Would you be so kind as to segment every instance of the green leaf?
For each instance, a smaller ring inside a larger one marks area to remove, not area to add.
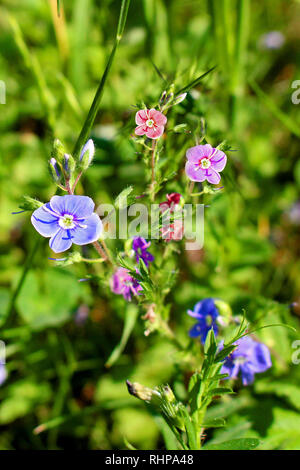
[[[216,428],[223,427],[226,425],[226,421],[222,418],[216,418],[205,422],[201,424],[202,427],[207,428]]]
[[[175,93],[178,95],[186,92],[195,87],[200,83],[203,78],[213,71],[216,67],[217,66],[214,66],[191,82]]]
[[[231,345],[223,348],[215,357],[214,361],[215,363],[218,362],[223,361],[236,347],[235,345]]]
[[[29,272],[25,280],[16,302],[17,308],[24,321],[30,325],[32,329],[43,329],[50,326],[57,326],[63,324],[72,317],[72,312],[77,307],[79,299],[86,295],[86,287],[78,283],[77,279],[67,272],[54,268],[43,271],[33,272]]]
[[[212,397],[215,396],[229,394],[234,394],[233,390],[230,388],[220,387],[212,389],[208,392],[208,396]]]
[[[138,308],[132,304],[127,307],[125,314],[125,319],[124,326],[120,342],[114,349],[112,352],[105,365],[107,367],[111,367],[117,360],[120,356],[126,346],[131,333],[135,325],[137,319],[138,313]]]
[[[204,446],[203,445],[203,450],[252,450],[256,448],[260,443],[259,439],[253,438],[242,438],[240,439],[235,439],[219,443],[220,444],[211,444],[213,445],[208,444]]]
[[[213,328],[211,328],[208,333],[206,338],[204,347],[204,351],[207,356],[207,358],[209,362],[213,362],[214,357],[217,350],[217,345],[214,333]]]
[[[198,408],[198,395],[200,390],[201,380],[201,375],[197,372],[195,373],[194,373],[190,380],[189,385],[189,402],[191,409],[191,414],[193,414]]]

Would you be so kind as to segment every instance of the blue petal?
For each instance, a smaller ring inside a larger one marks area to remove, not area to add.
[[[197,323],[197,324],[192,327],[189,332],[190,337],[195,338],[199,337],[202,333],[203,330],[202,329],[201,325]]]
[[[56,253],[60,253],[65,251],[71,247],[72,243],[71,231],[70,230],[66,230],[61,228],[50,240],[49,243],[50,248]]]
[[[245,364],[240,365],[241,374],[242,378],[242,382],[244,386],[250,385],[254,380],[254,373],[249,363],[245,363]]]
[[[231,360],[230,359],[226,361],[225,362],[222,367],[220,373],[223,374],[227,374],[230,376],[225,378],[227,379],[233,379],[237,377],[239,372],[240,367],[239,364],[235,363]]]
[[[255,355],[252,359],[251,361],[255,370],[255,372],[263,372],[270,368],[272,364],[270,353],[268,348],[265,344],[257,343],[255,347],[254,353]]]
[[[58,221],[58,217],[44,209],[46,208],[51,210],[49,203],[48,203],[43,206],[39,208],[34,211],[31,217],[31,221],[34,227],[42,236],[46,237],[50,237],[54,235],[59,229]]]
[[[101,234],[102,230],[102,223],[99,217],[96,213],[94,213],[82,222],[85,228],[79,226],[71,230],[72,235],[73,239],[72,238],[73,243],[79,245],[83,245],[94,242],[94,241],[98,240]]]
[[[53,196],[50,201],[50,205],[52,209],[56,212],[61,215],[70,214],[74,216],[79,219],[82,219],[91,216],[94,210],[95,205],[92,199],[87,196],[67,195],[63,196]]]

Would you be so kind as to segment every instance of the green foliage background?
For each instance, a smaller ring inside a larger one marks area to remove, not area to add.
[[[114,40],[120,1],[64,0],[65,20],[57,21],[56,2],[37,0],[0,0],[0,79],[6,83],[6,105],[0,105],[0,190],[1,206],[0,339],[6,342],[8,379],[0,389],[0,449],[97,449],[126,448],[126,441],[139,449],[176,448],[160,417],[150,414],[141,402],[128,395],[125,379],[151,386],[169,382],[180,400],[186,397],[185,384],[194,366],[192,356],[197,344],[191,344],[191,355],[185,368],[179,367],[178,353],[170,342],[156,334],[145,337],[142,313],[134,303],[128,304],[110,293],[107,284],[77,283],[89,271],[89,266],[53,267],[47,240],[38,240],[27,214],[13,215],[24,193],[47,202],[56,189],[49,177],[47,169],[54,134],[72,149],[92,100]],[[169,126],[185,122],[193,134],[201,116],[206,120],[208,141],[216,145],[226,138],[234,150],[222,178],[225,188],[211,199],[205,217],[205,246],[201,253],[187,253],[179,243],[181,253],[171,267],[180,271],[168,300],[171,308],[171,324],[180,340],[186,341],[191,321],[185,312],[203,297],[217,297],[229,302],[237,315],[245,308],[249,321],[262,320],[262,324],[284,322],[299,328],[300,307],[289,309],[289,305],[300,300],[299,222],[293,225],[287,213],[299,198],[300,180],[299,145],[300,128],[299,107],[291,102],[292,81],[299,79],[299,1],[169,0],[132,0],[125,31],[104,92],[101,109],[92,134],[97,150],[94,163],[84,177],[84,190],[97,202],[112,202],[125,186],[132,184],[137,195],[146,188],[145,165],[130,138],[134,128],[135,105],[143,101],[149,105],[156,103],[166,84],[174,83],[177,91],[213,66],[218,65],[170,116]],[[262,449],[300,449],[300,366],[292,364],[292,342],[300,336],[286,329],[270,328],[261,331],[259,336],[271,349],[274,366],[250,387],[235,386],[236,395],[219,400],[208,412],[210,418],[227,417],[228,427],[206,433],[212,445],[228,439],[259,437]],[[186,148],[193,145],[193,135],[175,134],[168,137],[165,165],[169,172],[177,171],[177,176],[166,184],[169,192],[181,189]],[[278,50],[267,50],[261,46],[261,35],[277,29],[285,35],[285,44]],[[89,307],[88,321],[80,327],[74,320],[80,305]],[[17,299],[12,296],[30,257],[30,268]],[[104,366],[121,339],[125,320],[126,328],[120,348],[115,352],[111,367]],[[123,246],[118,242],[110,248],[116,251]],[[244,19],[240,31],[236,19]],[[160,70],[164,78],[160,77],[153,64]]]

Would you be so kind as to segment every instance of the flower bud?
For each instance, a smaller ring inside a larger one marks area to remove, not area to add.
[[[95,150],[94,144],[92,139],[89,139],[84,146],[81,152],[80,157],[80,164],[82,169],[85,170],[89,167],[92,162],[94,156]]]
[[[183,93],[179,95],[174,98],[173,105],[176,105],[180,103],[186,98],[187,94],[188,93]]]
[[[53,158],[59,161],[62,161],[65,153],[65,149],[63,145],[60,141],[59,139],[55,139],[53,143],[53,147],[52,154],[51,154]]]
[[[19,208],[25,211],[31,211],[35,210],[44,205],[44,203],[28,196],[24,195],[22,198],[22,200],[19,206]]]
[[[55,182],[57,183],[59,182],[61,178],[61,174],[58,166],[57,161],[55,158],[51,158],[49,162],[49,170],[52,177]]]
[[[69,255],[63,258],[49,258],[50,260],[55,261],[58,266],[60,266],[65,267],[76,263],[80,263],[83,259],[80,253],[78,252],[74,252]]]
[[[70,155],[68,154],[64,154],[63,163],[63,167],[66,174],[69,179],[71,178],[73,172],[74,172],[76,165],[74,158]]]

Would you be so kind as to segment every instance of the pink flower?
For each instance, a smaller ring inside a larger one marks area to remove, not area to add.
[[[171,193],[166,195],[167,199],[167,201],[165,201],[159,204],[160,210],[162,212],[164,212],[169,209],[172,213],[177,207],[182,196],[178,193]]]
[[[146,134],[147,137],[153,139],[158,139],[162,135],[164,131],[164,127],[167,121],[166,116],[160,112],[152,108],[151,110],[146,109],[138,111],[135,118],[137,126],[135,130],[135,134],[140,136]]]
[[[219,173],[224,169],[227,161],[227,158],[224,152],[215,148],[208,144],[204,145],[200,145],[187,149],[186,156],[188,160],[186,163],[185,170],[188,177],[193,181],[202,182],[206,180],[212,184],[218,184],[221,178]]]

